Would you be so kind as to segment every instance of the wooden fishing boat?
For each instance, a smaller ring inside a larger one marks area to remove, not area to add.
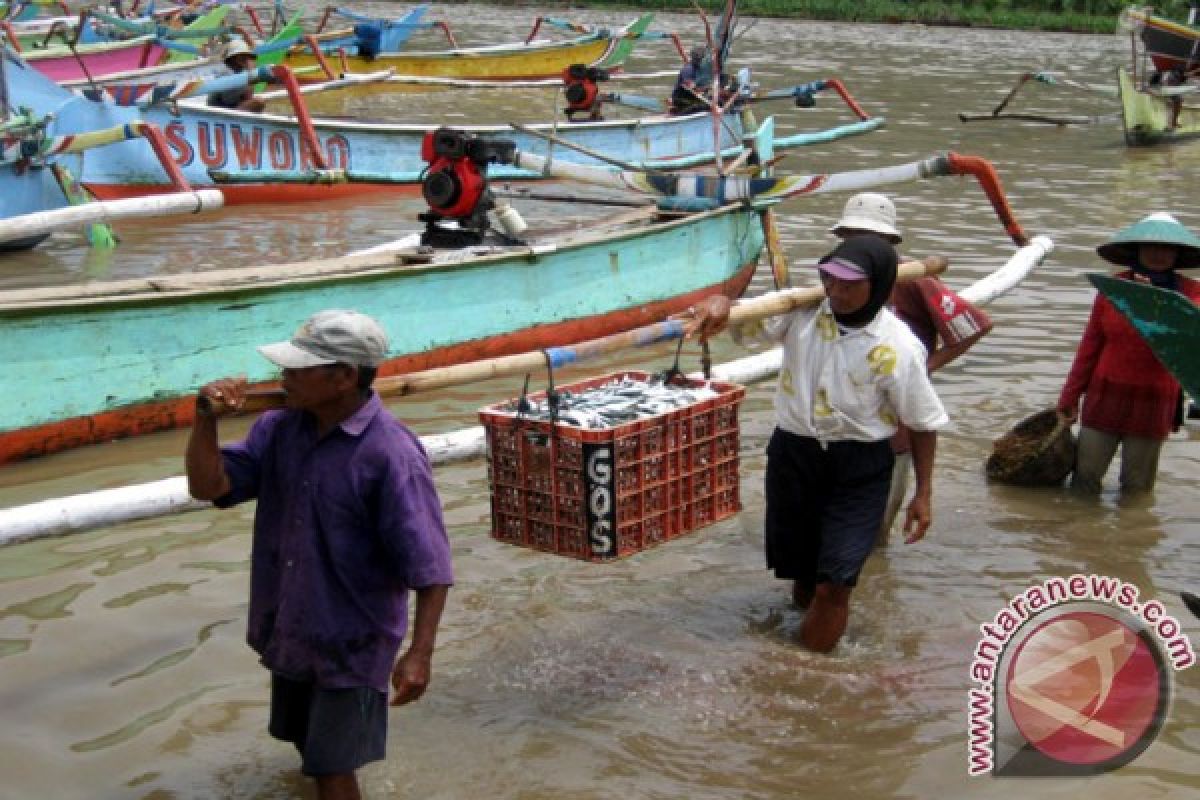
[[[1200,92],[1200,86],[1156,87],[1138,86],[1130,72],[1123,68],[1118,68],[1117,75],[1125,143],[1130,146],[1143,146],[1200,136],[1200,107],[1188,101],[1197,97]]]
[[[1200,90],[1195,80],[1200,67],[1200,30],[1194,26],[1197,9],[1193,6],[1187,25],[1152,15],[1148,9],[1131,8],[1123,11],[1119,19],[1119,29],[1130,32],[1131,60],[1128,68],[1119,68],[1117,77],[1119,101],[1126,145],[1139,146],[1192,137],[1200,133],[1200,108],[1189,102]]]
[[[335,61],[340,72],[365,72],[388,69],[405,76],[433,76],[500,81],[514,79],[528,79],[558,76],[570,65],[577,64],[616,69],[628,58],[639,38],[645,34],[653,19],[654,14],[646,14],[626,26],[615,31],[600,29],[562,41],[547,40],[435,51],[378,52],[369,56],[347,53]],[[311,44],[305,43],[292,49],[283,60],[286,65],[297,70],[321,66],[326,59],[318,46],[315,51]]]
[[[757,213],[732,205],[699,214],[661,214],[652,207],[626,212],[621,220],[591,222],[584,231],[513,246],[439,251],[431,255],[383,253],[135,281],[90,284],[73,288],[0,292],[0,344],[6,365],[6,400],[0,412],[0,462],[189,423],[192,413],[191,393],[205,382],[227,374],[244,373],[255,383],[273,378],[273,367],[255,353],[254,346],[284,336],[309,314],[328,307],[352,307],[379,319],[391,336],[391,356],[382,369],[384,376],[588,339],[661,319],[718,290],[737,297],[750,281],[763,241]]]
[[[84,79],[87,75],[100,76],[156,65],[161,62],[166,54],[166,48],[153,36],[145,36],[123,41],[101,42],[76,47],[77,55],[66,47],[55,47],[37,51],[26,51],[23,55],[32,66],[54,81],[62,81]]]
[[[126,522],[204,509],[209,506],[191,498],[183,475],[145,483],[104,489],[77,495],[46,499],[25,505],[0,509],[0,546],[83,531]],[[1052,251],[1053,243],[1044,236],[1035,236],[1030,244],[1017,250],[1005,264],[972,285],[958,290],[962,297],[975,305],[985,305],[1013,288]],[[668,320],[601,340],[595,340],[566,348],[582,360],[680,337],[679,320]],[[434,466],[483,456],[486,452],[484,430],[477,427],[420,437]],[[783,360],[779,348],[713,367],[712,379],[743,384],[760,381],[777,373]],[[802,305],[811,289],[777,291],[737,303],[732,314],[736,318],[742,311],[780,313]],[[401,376],[388,379],[397,397],[479,379],[459,374],[456,370],[435,370],[433,374],[455,372],[438,380],[428,380],[431,374]],[[512,375],[543,367],[540,361],[528,367],[525,359],[518,355],[483,363],[494,366],[494,375]]]
[[[961,122],[1004,119],[1060,125],[1085,124],[1109,121],[1109,116],[1066,115],[1056,112],[1013,112],[1004,110],[1025,86],[1060,86],[1117,98],[1126,145],[1141,146],[1193,137],[1200,133],[1200,107],[1190,101],[1200,94],[1200,83],[1195,82],[1200,66],[1200,29],[1171,22],[1137,9],[1128,9],[1120,17],[1121,27],[1129,31],[1132,50],[1130,66],[1117,68],[1116,87],[1084,84],[1041,71],[1021,74],[1016,84],[990,113],[959,113]]]
[[[1152,14],[1149,9],[1132,7],[1124,10],[1119,17],[1118,25],[1120,30],[1130,31],[1135,51],[1141,51],[1157,71],[1166,72],[1176,69],[1191,72],[1200,66],[1200,28],[1194,26],[1195,7],[1187,24],[1177,22]]]
[[[215,108],[187,101],[142,107],[120,105],[103,98],[92,101],[61,88],[13,58],[7,74],[13,96],[42,115],[53,115],[55,132],[75,132],[143,120],[162,129],[182,174],[194,187],[222,186],[228,204],[321,200],[384,191],[416,191],[426,166],[421,154],[422,139],[436,126],[360,122],[309,118],[304,102],[286,69],[274,68],[289,90],[296,117]],[[564,140],[624,162],[679,169],[710,161],[715,147],[712,117],[697,114],[684,116],[659,115],[630,119],[562,124],[556,131]],[[104,159],[88,159],[79,178],[95,195],[108,200],[163,191],[161,172],[149,154],[139,147],[117,144],[108,150]],[[780,149],[874,130],[884,123],[881,118],[870,118],[824,131],[787,137],[779,142]],[[542,138],[501,125],[470,126],[466,129],[483,137],[513,139],[524,152],[547,154],[551,148]],[[719,128],[719,146],[728,158],[742,152],[743,124],[739,115],[729,115]],[[557,147],[554,158],[572,163],[601,165],[603,161],[579,151]],[[539,177],[537,173],[501,165],[493,174],[496,178],[525,179]],[[207,89],[198,84],[181,87],[181,95]],[[529,126],[536,131],[549,131],[553,125]],[[254,75],[239,80],[258,80]]]
[[[168,59],[169,50],[158,35],[149,34],[122,40],[98,41],[69,46],[64,44],[21,52],[22,57],[34,68],[53,81],[60,82],[95,79],[114,74],[155,66]],[[219,6],[187,25],[185,31],[210,31],[219,27],[230,10],[228,6]],[[175,60],[189,60],[194,56],[177,52]]]
[[[1160,361],[1174,376],[1192,398],[1200,398],[1200,333],[1200,308],[1179,293],[1132,281],[1101,274],[1088,274],[1088,279],[1132,325]]]
[[[756,179],[704,176],[632,175],[554,162],[555,175],[663,196],[662,206],[689,211],[658,211],[658,206],[638,207],[614,220],[589,219],[581,232],[513,240],[522,233],[508,219],[506,245],[452,245],[442,237],[483,236],[486,191],[464,183],[455,194],[443,191],[465,161],[488,163],[493,155],[451,141],[425,194],[431,205],[421,249],[411,241],[337,259],[141,280],[0,293],[0,337],[12,388],[0,413],[0,462],[188,423],[193,412],[189,396],[202,382],[241,371],[254,382],[267,381],[272,371],[254,352],[254,344],[277,339],[313,312],[328,307],[352,307],[378,318],[392,335],[392,351],[382,375],[416,371],[595,338],[663,318],[718,290],[735,297],[747,286],[766,239],[764,229],[770,206],[784,198],[967,173],[978,179],[1014,242],[1029,242],[1013,216],[991,165],[981,159],[950,154],[901,165],[838,174]],[[539,160],[538,170],[552,165],[509,148],[495,156],[498,161]],[[769,156],[769,140],[762,138],[761,156]]]

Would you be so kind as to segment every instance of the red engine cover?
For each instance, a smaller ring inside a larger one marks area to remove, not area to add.
[[[433,150],[433,137],[428,133],[422,143],[421,156],[429,165],[423,183],[423,194],[430,208],[443,216],[453,218],[465,218],[472,214],[486,190],[486,176],[476,163],[466,156],[457,157],[437,156]]]
[[[563,73],[565,88],[564,95],[568,102],[567,111],[587,111],[592,109],[595,104],[599,90],[598,84],[585,78],[581,79],[571,76],[568,70]]]

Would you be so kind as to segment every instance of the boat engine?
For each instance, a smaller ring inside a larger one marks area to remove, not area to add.
[[[601,110],[606,95],[600,93],[598,83],[610,79],[610,73],[606,70],[581,64],[575,64],[568,67],[563,73],[564,93],[567,104],[565,111],[569,121],[574,121],[575,114],[587,114],[589,119],[596,120],[602,119]]]
[[[427,164],[422,183],[422,193],[431,210],[417,216],[427,224],[422,237],[422,244],[437,247],[460,247],[481,243],[488,228],[488,212],[497,206],[487,184],[487,165],[494,162],[510,163],[517,148],[512,140],[488,140],[450,128],[440,128],[426,134],[422,142],[421,157]]]

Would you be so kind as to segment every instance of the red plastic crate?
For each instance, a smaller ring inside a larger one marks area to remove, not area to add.
[[[479,412],[487,436],[492,512],[492,534],[497,540],[591,561],[605,561],[631,554],[728,517],[740,510],[738,471],[739,438],[738,407],[746,391],[732,383],[709,382],[717,396],[689,406],[608,429],[593,430],[519,417],[510,409],[512,401],[489,406]],[[558,387],[576,393],[625,377],[647,380],[649,373],[622,372]],[[530,398],[543,399],[544,392]]]

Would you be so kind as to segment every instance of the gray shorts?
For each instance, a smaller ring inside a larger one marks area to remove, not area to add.
[[[294,743],[302,758],[302,773],[314,777],[353,773],[367,763],[386,758],[387,707],[385,694],[372,688],[322,689],[310,683],[296,681],[272,674],[271,709],[268,730],[273,737]]]

